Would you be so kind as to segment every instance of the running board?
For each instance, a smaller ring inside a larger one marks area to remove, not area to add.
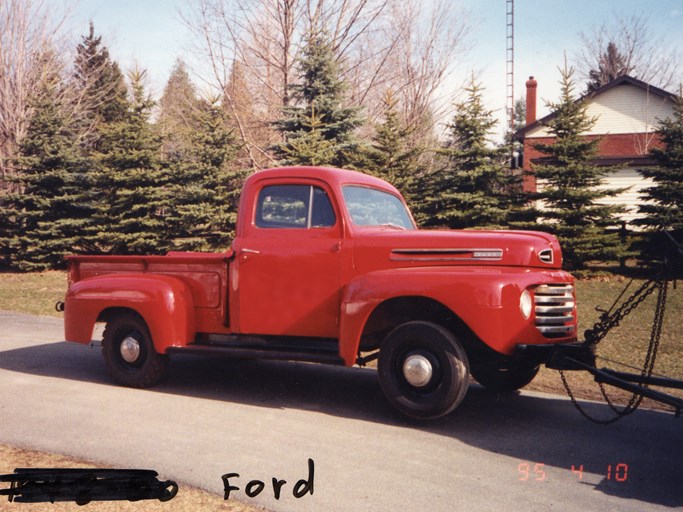
[[[288,338],[281,339],[277,338],[270,339],[251,337],[247,338],[237,337],[227,337],[220,340],[213,339],[195,343],[182,347],[169,347],[166,351],[170,354],[192,354],[226,356],[236,358],[285,360],[322,363],[336,365],[344,365],[344,361],[339,355],[337,341],[321,340],[303,342]]]

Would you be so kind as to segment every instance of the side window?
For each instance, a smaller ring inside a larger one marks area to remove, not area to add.
[[[256,220],[256,226],[262,228],[294,228],[329,227],[334,225],[336,220],[330,200],[325,191],[318,187],[307,185],[276,185],[264,187],[260,192],[257,203]]]

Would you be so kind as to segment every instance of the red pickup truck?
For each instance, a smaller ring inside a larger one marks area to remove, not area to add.
[[[529,383],[538,372],[539,361],[516,350],[521,346],[551,346],[576,340],[576,314],[573,278],[561,269],[560,245],[553,236],[539,232],[418,230],[401,194],[386,182],[358,172],[330,168],[292,167],[259,171],[246,180],[241,199],[235,240],[225,253],[170,253],[164,256],[70,256],[69,285],[64,305],[66,340],[90,344],[96,322],[106,322],[102,345],[107,369],[116,382],[130,387],[152,386],[162,378],[170,354],[186,352],[316,362],[350,366],[376,360],[380,385],[389,401],[406,416],[423,419],[440,417],[452,411],[465,397],[471,374],[481,385],[498,390],[518,389]]]

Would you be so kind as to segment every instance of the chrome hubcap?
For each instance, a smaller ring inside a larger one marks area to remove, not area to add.
[[[121,342],[120,349],[120,353],[123,360],[129,363],[133,363],[139,358],[140,352],[140,342],[132,336],[128,336]]]
[[[403,365],[403,374],[407,382],[414,387],[425,387],[430,381],[433,374],[433,368],[429,359],[422,355],[414,354],[407,357]]]

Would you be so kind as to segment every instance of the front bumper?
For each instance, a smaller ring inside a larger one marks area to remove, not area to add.
[[[544,365],[551,369],[562,370],[584,370],[586,366],[595,366],[595,346],[577,342],[572,342],[568,343],[563,343],[541,344],[535,345],[523,344],[517,345],[513,357],[538,365]]]

